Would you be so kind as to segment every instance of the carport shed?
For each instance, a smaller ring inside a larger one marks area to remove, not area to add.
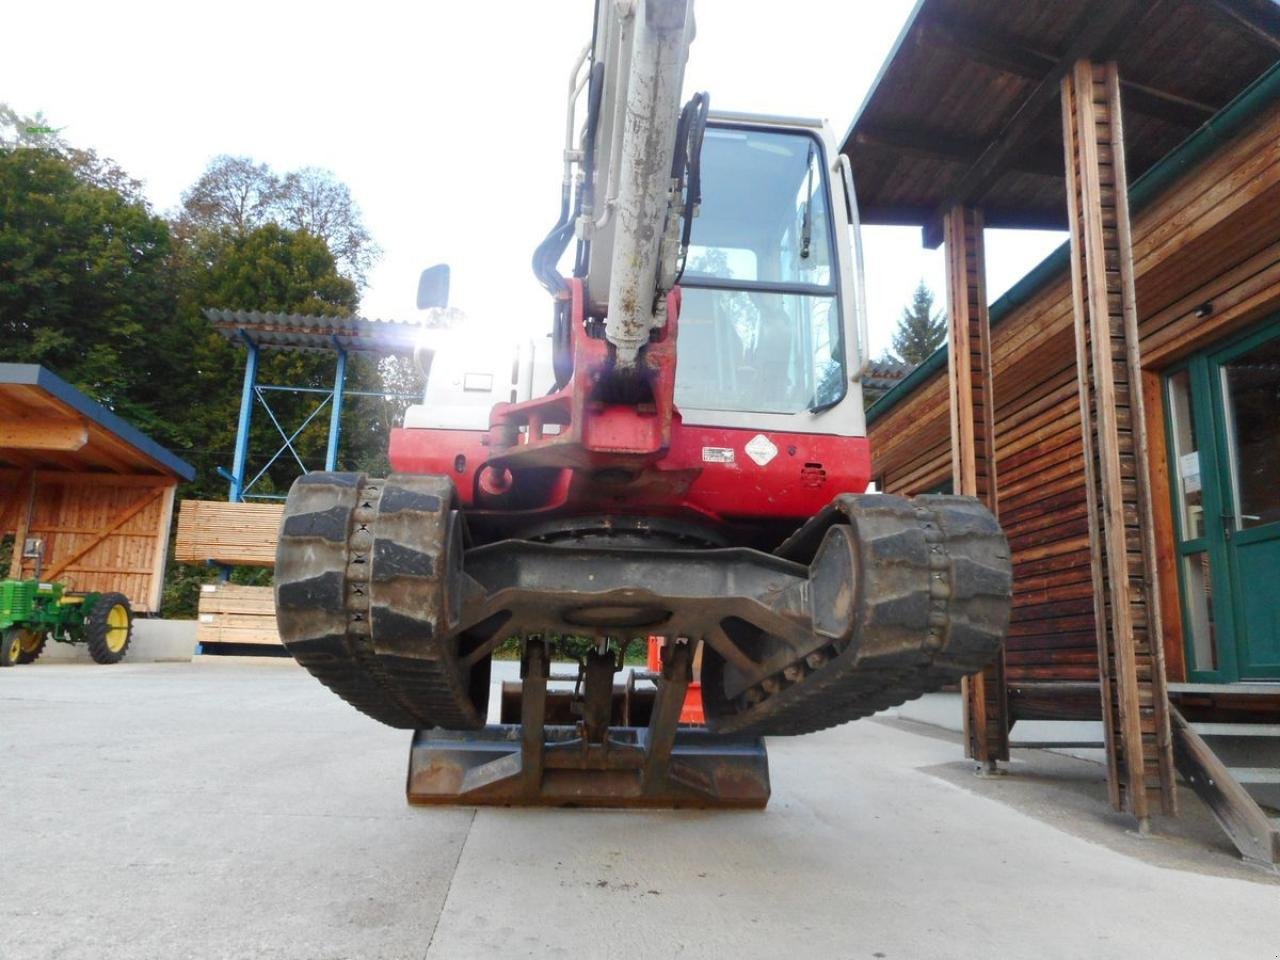
[[[35,560],[23,557],[23,543],[32,537],[44,540],[40,578],[65,582],[72,591],[117,591],[128,597],[136,613],[155,613],[159,610],[176,486],[194,477],[194,468],[45,368],[36,365],[0,364],[0,536],[14,536],[13,556],[8,570],[0,572],[14,579],[35,574]]]

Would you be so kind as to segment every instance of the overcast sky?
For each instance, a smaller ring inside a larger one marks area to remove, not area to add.
[[[550,322],[549,300],[532,276],[529,257],[558,214],[563,112],[569,68],[591,32],[592,0],[501,0],[286,4],[224,0],[212,5],[129,2],[68,3],[46,0],[7,7],[5,52],[0,59],[0,98],[22,113],[42,111],[70,142],[110,155],[142,181],[157,210],[171,210],[214,155],[248,155],[280,172],[308,165],[326,168],[349,185],[384,256],[371,274],[361,309],[367,317],[412,319],[418,271],[443,260],[453,267],[452,302],[476,322],[541,334]],[[915,0],[696,0],[698,30],[686,76],[687,90],[709,90],[714,108],[825,117],[840,136],[847,129]],[[869,228],[865,234],[873,354],[880,355],[916,282],[922,277],[942,299],[943,263],[939,252],[924,251],[915,228]],[[993,299],[1062,241],[1061,234],[988,232],[989,291]]]

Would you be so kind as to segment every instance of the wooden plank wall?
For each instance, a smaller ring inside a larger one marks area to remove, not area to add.
[[[179,506],[177,533],[175,540],[175,559],[180,562],[201,564],[210,561],[234,565],[274,567],[277,539],[283,513],[283,503],[238,503],[185,500]]]
[[[1006,655],[1009,683],[1098,679],[1070,283],[1065,270],[992,329],[992,343],[1000,520],[1011,541],[1015,582],[1014,613]],[[1133,216],[1132,246],[1142,365],[1155,370],[1212,341],[1280,310],[1280,108],[1279,104]],[[874,473],[882,491],[912,494],[932,489],[952,475],[947,377],[940,373],[870,425]],[[1148,406],[1153,475],[1167,469],[1155,442],[1163,426],[1160,405]],[[1176,571],[1171,563],[1159,564],[1162,596],[1177,597]],[[1181,649],[1181,627],[1177,617],[1164,620],[1166,650]],[[1156,529],[1169,528],[1168,500],[1154,499]]]
[[[227,583],[203,584],[198,603],[197,630],[197,642],[202,644],[217,643],[232,643],[262,645],[281,645],[276,624],[274,590],[269,586],[252,586]]]
[[[136,612],[151,613],[159,610],[175,483],[166,477],[48,472],[37,472],[27,537],[42,537],[46,545],[41,577],[59,580],[75,591],[117,591],[126,595]],[[24,474],[18,470],[0,471],[0,490],[10,491],[10,496],[0,496],[0,532],[17,534],[21,514],[26,510],[25,498],[12,496],[12,491],[23,489]],[[23,567],[23,575],[32,575],[35,565],[29,560]]]

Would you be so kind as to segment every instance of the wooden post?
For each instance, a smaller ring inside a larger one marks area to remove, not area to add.
[[[1116,809],[1128,810],[1145,830],[1154,799],[1167,814],[1175,810],[1173,763],[1156,572],[1145,417],[1143,401],[1118,71],[1114,63],[1100,65],[1081,59],[1061,83],[1075,334],[1093,573],[1095,625],[1111,800]]]
[[[979,498],[993,513],[997,513],[997,488],[994,443],[994,406],[991,369],[990,328],[986,293],[983,218],[981,210],[957,206],[947,213],[944,224],[947,273],[949,331],[949,377],[953,492]],[[1003,647],[995,661],[984,671],[962,680],[966,755],[993,771],[997,760],[1009,759],[1009,725]]]
[[[25,476],[26,495],[24,504],[23,499],[19,499],[12,556],[8,575],[10,579],[22,579],[24,545],[30,529],[36,489],[36,480],[34,471],[28,470]]]

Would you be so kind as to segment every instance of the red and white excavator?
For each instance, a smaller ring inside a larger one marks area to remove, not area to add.
[[[1012,582],[1007,544],[991,514],[972,498],[867,495],[870,467],[860,381],[868,361],[857,205],[849,166],[821,121],[710,112],[705,93],[680,104],[684,67],[694,33],[692,0],[597,0],[593,40],[573,72],[567,113],[561,217],[534,255],[534,270],[555,301],[551,336],[510,356],[423,350],[426,395],[391,438],[389,478],[314,472],[299,479],[288,496],[276,565],[277,620],[289,652],[342,698],[383,723],[414,730],[408,789],[411,802],[587,805],[764,806],[770,790],[762,736],[806,733],[874,713],[979,671],[995,656],[1007,628]],[[492,653],[512,637],[521,645],[521,683],[504,686],[499,723],[487,725]],[[628,644],[663,638],[661,670],[616,680]],[[678,723],[695,660],[699,666],[706,725]],[[448,275],[435,268],[423,276],[419,306],[442,306]],[[579,660],[571,690],[549,688],[551,659],[560,654]],[[571,276],[558,272],[563,253],[577,241]]]

